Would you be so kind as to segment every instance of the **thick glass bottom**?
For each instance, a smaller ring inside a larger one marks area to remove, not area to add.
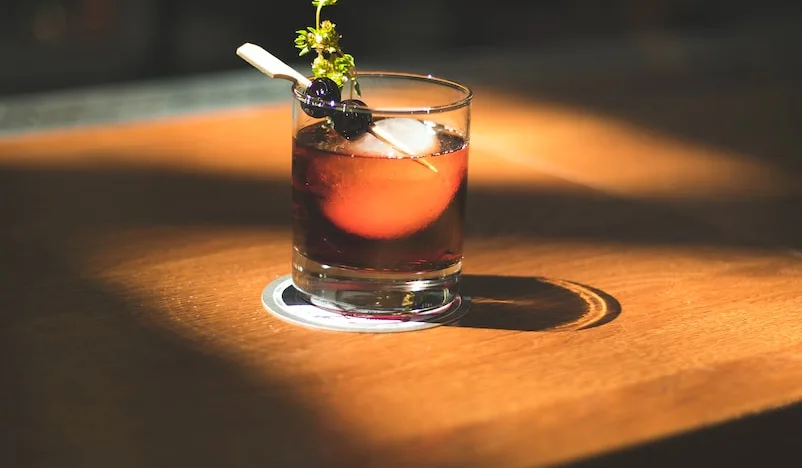
[[[443,269],[404,273],[360,270],[320,264],[293,250],[292,283],[305,300],[318,307],[347,315],[375,318],[397,318],[443,313],[459,294],[459,279],[461,272],[461,261]]]

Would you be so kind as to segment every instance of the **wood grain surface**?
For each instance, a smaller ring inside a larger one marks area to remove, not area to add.
[[[0,314],[2,454],[8,467],[284,467],[526,467],[569,464],[668,466],[688,447],[700,449],[692,456],[745,457],[738,449],[760,434],[747,431],[732,439],[717,438],[715,430],[776,409],[792,411],[802,398],[802,230],[799,173],[771,158],[662,131],[633,119],[546,100],[523,100],[492,90],[475,90],[464,288],[475,304],[460,324],[401,334],[356,334],[314,331],[277,320],[260,306],[261,289],[290,270],[289,104],[281,104],[154,121],[36,133],[0,139]],[[710,118],[711,101],[665,99],[663,105],[684,106],[682,114]],[[712,435],[652,452],[638,449],[710,430]],[[605,302],[591,306],[579,291],[597,290]],[[778,441],[786,429],[760,427]],[[716,116],[727,115],[729,100],[722,97]]]

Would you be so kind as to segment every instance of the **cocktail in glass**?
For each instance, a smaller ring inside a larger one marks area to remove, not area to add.
[[[444,313],[459,299],[459,284],[463,255],[463,227],[465,222],[471,99],[471,90],[459,83],[429,76],[383,72],[359,72],[360,97],[345,87],[342,101],[326,101],[310,96],[300,85],[293,86],[292,207],[293,235],[292,283],[307,301],[324,309],[348,315],[381,319],[432,317]],[[356,132],[348,131],[349,125],[359,127]],[[349,96],[360,100],[352,106]]]

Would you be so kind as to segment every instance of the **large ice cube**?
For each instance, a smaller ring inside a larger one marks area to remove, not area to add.
[[[412,118],[387,118],[375,121],[375,132],[380,136],[386,136],[386,142],[369,133],[355,140],[344,140],[338,144],[336,151],[342,153],[366,156],[385,157],[393,157],[426,156],[437,153],[440,149],[438,140],[433,126],[427,124]],[[389,141],[398,142],[395,146],[388,144]]]

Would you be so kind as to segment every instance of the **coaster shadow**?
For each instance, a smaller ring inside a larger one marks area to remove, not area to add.
[[[565,280],[539,277],[502,276],[484,275],[463,275],[461,279],[462,296],[470,300],[470,310],[457,321],[447,325],[461,327],[525,331],[563,331],[584,329],[603,325],[615,319],[621,313],[621,306],[614,297],[596,288]]]

